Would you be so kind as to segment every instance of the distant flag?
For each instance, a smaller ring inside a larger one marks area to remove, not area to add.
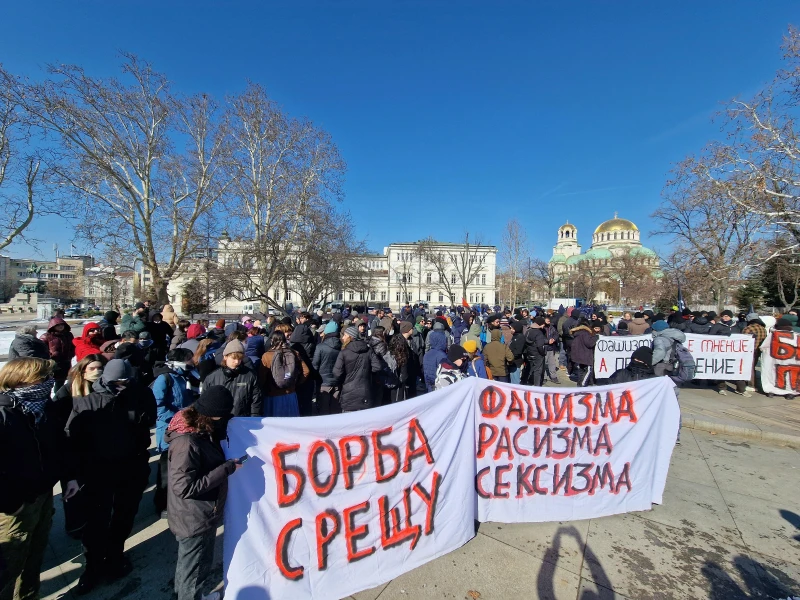
[[[680,312],[684,311],[687,307],[685,302],[683,296],[681,288],[679,283],[678,288],[678,296],[677,305]]]
[[[462,306],[466,308],[470,308],[470,306],[466,299],[464,298],[462,298]]]
[[[756,312],[754,308],[754,305],[751,303],[749,307],[749,314],[757,313]]]

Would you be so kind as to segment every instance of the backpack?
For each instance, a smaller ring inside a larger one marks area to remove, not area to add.
[[[277,388],[282,389],[287,389],[294,386],[299,377],[299,367],[295,353],[291,350],[287,348],[277,349],[274,355],[271,365],[271,371],[272,377]]]
[[[383,386],[389,389],[395,389],[401,384],[400,379],[397,374],[397,363],[392,354],[388,352],[382,356],[385,365],[379,374]]]
[[[670,362],[673,366],[673,371],[670,376],[673,381],[678,384],[690,382],[695,377],[696,369],[696,364],[693,357],[685,346],[679,342],[673,342],[671,353]]]

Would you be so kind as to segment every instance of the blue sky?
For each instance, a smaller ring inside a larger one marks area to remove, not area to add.
[[[798,8],[796,1],[668,3],[631,1],[546,3],[465,1],[249,2],[89,2],[8,2],[3,6],[0,60],[8,70],[37,78],[49,62],[78,63],[99,77],[118,73],[118,50],[136,53],[167,74],[178,91],[223,95],[239,92],[248,80],[260,82],[289,114],[308,117],[331,133],[348,164],[345,206],[356,220],[357,231],[373,247],[431,236],[455,242],[466,231],[482,233],[486,240],[499,245],[506,221],[514,215],[525,225],[536,256],[550,257],[558,227],[567,219],[578,226],[580,242],[588,248],[594,227],[617,212],[638,224],[650,246],[663,247],[668,240],[649,236],[655,225],[650,221],[671,165],[721,133],[711,118],[724,100],[756,91],[780,66],[780,39]],[[48,240],[40,250],[49,258],[53,241],[68,249],[71,234],[48,220],[39,220],[32,233]],[[16,246],[11,253],[35,255],[29,248]]]

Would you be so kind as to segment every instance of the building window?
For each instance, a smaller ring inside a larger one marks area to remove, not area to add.
[[[292,299],[291,292],[289,291],[286,292],[285,300],[287,301],[291,301]]]
[[[485,294],[481,294],[481,303],[485,302]]]
[[[396,283],[398,283],[398,284],[402,282],[402,278],[400,273],[396,273]]]
[[[439,295],[439,302],[443,302],[444,298],[443,293],[440,292]]]
[[[337,300],[343,300],[344,298],[343,292],[339,291],[337,295]]]
[[[451,303],[455,303],[455,294],[451,294],[450,297],[450,299]]]
[[[388,292],[382,291],[381,294],[381,301],[385,302],[386,301],[387,293]]]
[[[432,296],[431,292],[427,292],[426,295],[426,301],[431,301],[431,296]]]
[[[481,276],[481,285],[486,285],[486,276],[487,275],[483,274]]]
[[[451,276],[451,284],[456,284],[457,280],[457,275],[454,273],[452,273]]]
[[[371,301],[375,301],[376,299],[376,291],[375,293],[374,291],[370,293],[370,297]]]
[[[428,272],[426,275],[426,283],[431,284],[432,282],[432,273]]]
[[[475,295],[471,293],[469,296],[469,303],[472,304],[473,302],[474,296]]]
[[[364,299],[364,292],[359,292],[359,300],[363,301]]]
[[[397,292],[396,293],[396,301],[399,302],[400,302],[401,297],[401,293],[399,291]]]
[[[349,300],[354,300],[354,292],[350,291],[349,294]]]

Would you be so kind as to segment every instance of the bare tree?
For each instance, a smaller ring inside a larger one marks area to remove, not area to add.
[[[715,142],[708,145],[693,166],[697,176],[707,181],[713,194],[762,219],[764,233],[785,239],[787,243],[771,248],[772,253],[760,253],[747,258],[750,264],[758,264],[781,253],[786,255],[795,254],[800,250],[800,131],[797,127],[800,103],[800,30],[790,26],[783,42],[784,60],[785,66],[778,71],[772,81],[750,99],[733,98],[725,112],[725,128],[729,138],[724,142]]]
[[[610,262],[609,277],[610,275],[612,285],[605,291],[612,297],[620,296],[620,302],[624,296],[632,305],[641,305],[651,302],[656,298],[657,282],[654,272],[658,267],[658,259],[645,254],[638,248],[632,248],[627,251],[613,257]]]
[[[681,261],[693,270],[701,270],[712,285],[718,309],[722,311],[730,289],[731,282],[740,279],[751,258],[760,249],[759,238],[765,222],[763,216],[748,209],[741,204],[732,202],[717,182],[709,181],[705,175],[708,167],[704,161],[690,158],[677,165],[665,189],[662,204],[653,214],[660,227],[654,234],[670,236],[673,240],[675,252],[681,256]],[[729,181],[726,185],[734,185]]]
[[[568,278],[574,286],[576,297],[582,297],[589,302],[593,302],[597,294],[601,289],[601,285],[607,276],[602,267],[591,260],[584,259],[578,262],[575,270],[569,274]]]
[[[547,293],[548,306],[554,296],[554,291],[562,279],[561,275],[557,272],[555,265],[544,260],[536,258],[530,260],[530,269],[528,278],[531,284],[541,286]]]
[[[459,302],[457,291],[462,299],[466,299],[468,287],[482,274],[486,272],[486,259],[489,253],[483,244],[480,235],[476,235],[471,242],[469,233],[465,233],[463,242],[448,244],[442,244],[429,237],[419,243],[419,252],[425,265],[433,268],[438,278],[437,285],[455,302]]]
[[[518,289],[520,281],[524,278],[524,272],[530,253],[527,234],[517,219],[513,218],[508,221],[502,237],[500,251],[501,264],[506,275],[509,278],[511,301],[515,305],[518,301]]]
[[[229,212],[234,230],[239,233],[229,246],[224,259],[226,293],[241,300],[257,300],[282,311],[277,292],[283,290],[285,299],[294,277],[317,257],[307,255],[314,252],[314,242],[326,234],[319,217],[335,213],[332,205],[342,197],[341,184],[346,167],[330,135],[308,121],[293,119],[284,114],[261,86],[250,84],[243,94],[229,100],[230,158],[228,168],[232,184],[228,192]],[[308,298],[313,291],[309,288],[304,292]]]
[[[21,107],[14,97],[13,90],[17,81],[0,67],[0,250],[6,247],[16,240],[22,240],[37,211],[36,191],[40,180],[40,160],[34,156],[25,156],[28,136]]]
[[[133,55],[126,55],[122,70],[125,80],[93,78],[79,66],[49,66],[50,79],[40,84],[20,84],[15,86],[15,98],[54,140],[51,174],[75,200],[83,203],[82,210],[94,218],[77,220],[79,235],[91,242],[110,239],[139,256],[150,271],[159,302],[167,302],[166,284],[179,272],[184,261],[199,245],[195,230],[198,219],[213,207],[226,188],[219,176],[220,160],[223,151],[224,133],[219,126],[217,106],[208,95],[178,98],[171,92],[167,78]]]
[[[406,249],[399,251],[399,258],[393,261],[389,261],[390,278],[393,278],[396,285],[400,287],[401,293],[400,303],[410,301],[414,287],[419,281],[415,281],[416,266],[420,264],[420,256],[419,249],[410,250]],[[423,273],[419,273],[420,278]]]

